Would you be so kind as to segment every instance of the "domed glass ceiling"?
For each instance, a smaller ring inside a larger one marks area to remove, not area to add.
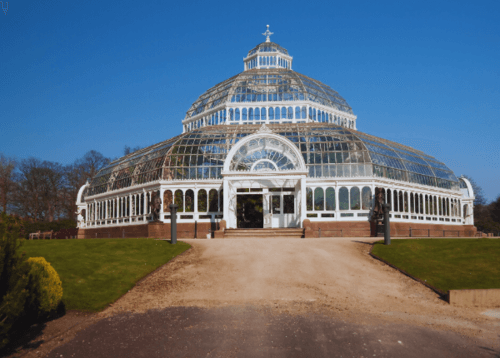
[[[361,177],[381,177],[430,186],[458,190],[459,182],[453,173],[445,164],[422,152],[396,143],[332,124],[316,123],[297,123],[268,125],[272,132],[285,137],[295,144],[302,154],[310,178]],[[259,125],[234,126],[228,125],[206,127],[194,130],[147,148],[138,151],[112,162],[94,177],[85,195],[89,196],[159,180],[212,180],[222,179],[222,169],[228,153],[240,139],[254,133],[259,129]],[[250,166],[238,165],[236,169],[249,170],[256,169]],[[263,169],[269,164],[262,163]],[[281,170],[278,166],[272,170]]]
[[[222,104],[260,102],[271,102],[291,101],[310,101],[348,113],[353,114],[352,109],[344,98],[328,86],[318,81],[291,70],[279,69],[255,69],[245,71],[209,89],[194,102],[188,111],[185,120],[210,110]]]

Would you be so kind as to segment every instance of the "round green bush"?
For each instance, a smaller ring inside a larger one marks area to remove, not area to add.
[[[62,284],[58,274],[54,268],[42,257],[32,257],[27,260],[30,265],[30,269],[29,273],[31,285],[32,293],[34,296],[32,299],[40,313],[47,313],[57,308],[57,307],[61,300],[63,293]]]

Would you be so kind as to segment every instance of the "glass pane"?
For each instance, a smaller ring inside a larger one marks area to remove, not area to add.
[[[335,189],[330,187],[331,188],[327,188],[326,193],[326,209],[327,211],[331,211],[335,210],[336,205],[335,200]]]
[[[342,187],[339,191],[339,209],[342,210],[349,210],[349,195],[348,190],[346,187]]]
[[[284,214],[294,214],[294,195],[284,195]]]
[[[313,209],[313,198],[312,189],[310,188],[306,188],[306,201],[307,211],[312,211]]]
[[[198,211],[201,212],[206,212],[207,210],[207,193],[205,189],[202,189],[198,191]]]
[[[218,193],[216,189],[211,189],[209,193],[209,212],[218,212]]]
[[[273,195],[272,198],[272,205],[271,210],[272,214],[281,214],[280,201],[281,196],[277,195]]]
[[[314,192],[314,208],[316,211],[320,211],[324,210],[324,192],[322,188],[316,188]]]
[[[194,212],[194,191],[190,189],[186,191],[185,198],[186,203],[185,206],[185,211],[188,212]]]
[[[369,210],[371,207],[372,199],[371,188],[366,186],[365,186],[362,191],[362,209],[365,210]]]
[[[172,191],[168,190],[167,189],[164,193],[163,204],[164,209],[162,210],[165,212],[169,212],[171,211],[169,205],[172,204],[173,200],[173,196]]]
[[[358,187],[352,187],[350,193],[350,198],[351,210],[359,210],[360,208],[360,191]]]
[[[180,212],[184,212],[184,207],[183,203],[184,203],[183,197],[183,193],[180,189],[175,191],[175,203],[178,207],[177,211]]]

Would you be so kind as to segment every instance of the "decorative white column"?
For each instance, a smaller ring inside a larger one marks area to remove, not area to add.
[[[229,191],[229,185],[228,180],[225,176],[223,179],[223,188],[224,202],[225,204],[223,208],[223,218],[226,222],[227,227],[229,227],[230,222],[229,221],[229,209],[231,205],[230,200],[231,197]],[[207,191],[207,204],[209,205],[208,201],[209,197],[209,191]],[[207,207],[207,211],[208,210],[208,206]],[[235,209],[236,211],[236,206]]]
[[[306,189],[306,176],[302,176],[300,180],[301,186],[301,193],[300,191],[301,199],[301,206],[300,210],[301,212],[300,227],[303,228],[303,223],[307,216]]]

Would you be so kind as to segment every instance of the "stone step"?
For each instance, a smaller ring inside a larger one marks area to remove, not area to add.
[[[303,235],[303,229],[299,228],[276,228],[274,229],[226,229],[224,234],[224,238],[270,238],[277,237],[284,238],[282,237],[293,238],[301,238]]]

